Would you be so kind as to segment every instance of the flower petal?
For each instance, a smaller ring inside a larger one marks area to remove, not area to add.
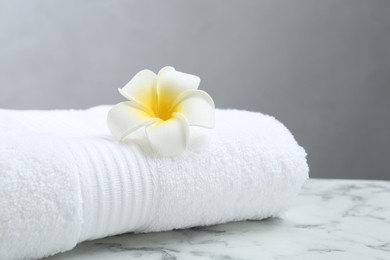
[[[126,98],[135,102],[143,106],[147,109],[153,114],[154,108],[157,104],[157,92],[156,87],[157,77],[155,73],[149,70],[142,70],[135,75],[123,88],[117,90]]]
[[[184,92],[180,95],[179,100],[173,111],[176,112],[182,113],[188,121],[189,125],[200,126],[208,128],[213,128],[215,124],[215,105],[212,98],[205,91],[197,90],[189,90]]]
[[[134,102],[130,101],[125,101],[127,102],[122,102],[112,107],[107,116],[107,121],[108,127],[112,134],[115,139],[121,140],[129,134],[134,131],[143,126],[156,122],[157,120],[156,118],[152,118],[143,108]]]
[[[175,68],[171,66],[166,66],[162,68],[161,68],[157,75],[157,81],[158,79],[158,78],[163,77],[161,76],[167,72],[171,71],[175,71]]]
[[[200,78],[194,75],[176,71],[173,67],[165,67],[158,73],[157,82],[158,110],[160,114],[169,113],[170,109],[174,106],[177,99],[181,93],[187,90],[194,90],[198,88],[200,82]]]
[[[185,150],[188,140],[189,132],[189,128],[188,123],[184,116],[179,113],[175,113],[169,120],[163,121],[162,120],[150,125],[146,129],[146,133],[149,140],[150,144],[155,152],[161,155],[166,156],[172,156],[176,155]]]

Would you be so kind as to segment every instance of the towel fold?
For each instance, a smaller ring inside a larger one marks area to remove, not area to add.
[[[289,131],[274,118],[259,113],[235,110],[216,110],[216,127],[211,130],[192,127],[189,144],[186,151],[178,156],[169,158],[160,157],[152,152],[141,129],[122,143],[114,141],[106,127],[106,115],[110,106],[101,106],[85,110],[29,111],[0,110],[0,259],[35,259],[72,249],[79,242],[127,232],[151,232],[251,219],[261,219],[278,215],[285,210],[308,176],[305,150],[298,145]]]

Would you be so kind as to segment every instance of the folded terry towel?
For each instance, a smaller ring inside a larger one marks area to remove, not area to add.
[[[216,128],[209,130],[192,127],[190,140],[186,151],[178,156],[170,158],[160,157],[152,152],[143,134],[137,133],[123,143],[114,141],[106,127],[106,115],[110,107],[102,106],[86,110],[28,111],[0,110],[0,259],[33,259],[72,249],[79,242],[127,232],[150,232],[251,219],[261,219],[280,214],[298,192],[308,175],[305,150],[298,145],[289,131],[279,122],[272,117],[258,113],[234,110],[216,110]]]

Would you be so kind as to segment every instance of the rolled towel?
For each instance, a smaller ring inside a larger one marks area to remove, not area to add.
[[[252,219],[261,219],[278,215],[285,210],[308,176],[308,168],[304,149],[298,145],[289,131],[273,117],[259,113],[235,110],[216,110],[216,128],[209,130],[193,127],[189,143],[185,152],[175,157],[162,157],[153,153],[144,135],[136,133],[122,143],[115,142],[106,127],[106,115],[110,106],[101,106],[86,110],[28,111],[0,110],[0,259],[34,259],[69,250],[82,241],[128,232],[147,232],[168,230]]]

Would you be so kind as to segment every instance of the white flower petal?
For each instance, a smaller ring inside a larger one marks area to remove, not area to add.
[[[178,102],[173,111],[176,112],[182,113],[188,121],[189,125],[200,126],[208,128],[213,128],[215,124],[215,105],[212,98],[205,92],[200,90],[189,90],[181,94]]]
[[[181,93],[187,90],[194,90],[198,88],[201,79],[197,76],[181,72],[175,71],[173,67],[164,67],[159,73],[157,79],[157,85],[158,107],[159,111],[168,111],[174,106],[177,99]]]
[[[172,156],[176,155],[185,150],[188,140],[189,132],[189,128],[188,123],[184,116],[179,113],[175,113],[169,120],[163,121],[162,120],[150,125],[146,129],[146,133],[150,143],[154,151],[159,154],[163,156]]]
[[[129,134],[134,131],[143,126],[156,122],[157,120],[156,118],[152,118],[143,108],[134,102],[130,101],[125,101],[127,102],[122,102],[112,107],[107,116],[107,121],[108,127],[112,134],[115,139],[121,140]]]
[[[123,88],[117,90],[126,98],[135,102],[143,106],[148,109],[150,113],[153,113],[154,106],[156,106],[157,102],[157,91],[156,87],[157,77],[155,73],[149,70],[142,70],[135,75]]]
[[[162,77],[165,73],[171,71],[175,71],[175,68],[171,66],[166,66],[161,69],[160,70],[157,75],[157,81],[158,79],[158,78]]]

